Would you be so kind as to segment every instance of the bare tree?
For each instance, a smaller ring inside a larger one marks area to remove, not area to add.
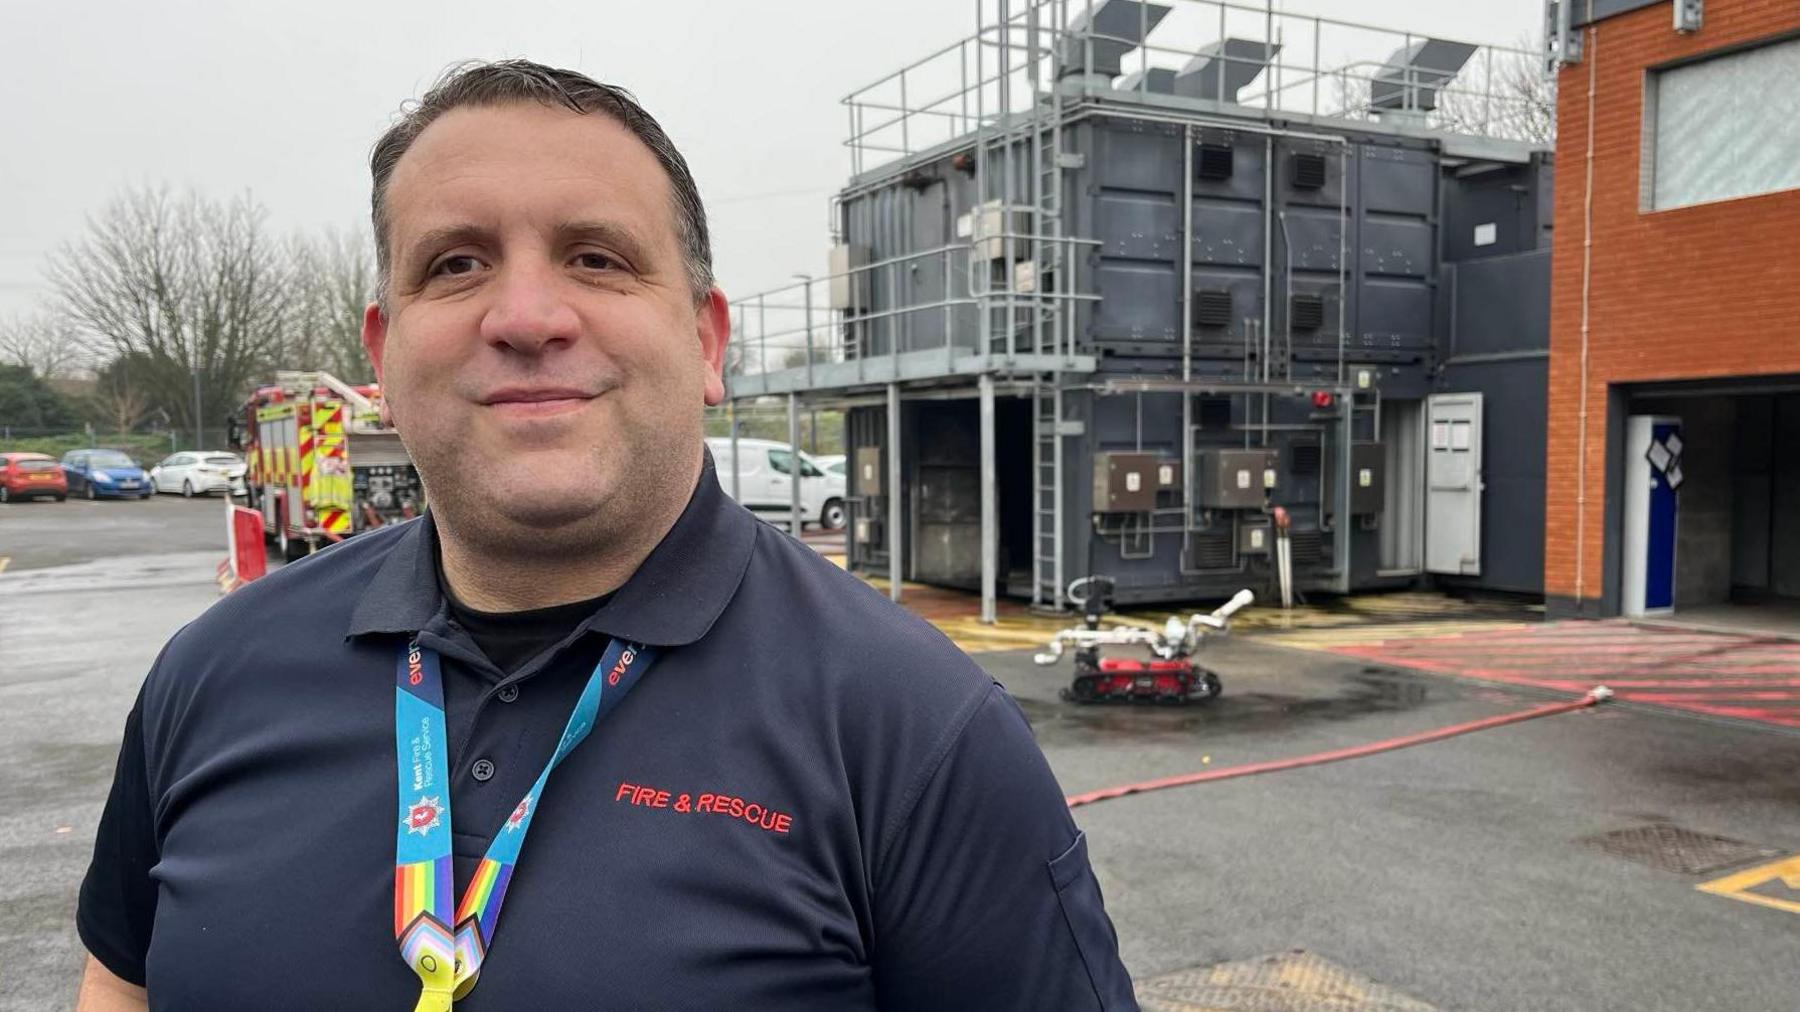
[[[1518,140],[1553,148],[1556,131],[1556,106],[1555,79],[1542,72],[1541,62],[1527,42],[1518,50],[1486,49],[1434,94],[1435,108],[1427,114],[1427,122],[1447,131]],[[1336,110],[1331,114],[1345,119],[1366,120],[1373,116],[1370,77],[1341,71],[1329,79]]]
[[[1434,124],[1455,131],[1518,140],[1553,148],[1556,135],[1556,101],[1555,78],[1545,73],[1537,53],[1526,44],[1519,50],[1486,50],[1438,94],[1438,107],[1430,118]]]
[[[177,198],[164,188],[127,191],[89,221],[86,235],[60,249],[53,257],[48,274],[69,318],[116,354],[134,356],[133,383],[187,429],[225,416],[278,341],[288,309],[288,264],[276,254],[263,229],[264,210],[246,194],[224,203],[192,193]]]
[[[1370,80],[1365,76],[1353,75],[1344,69],[1336,72],[1329,78],[1334,107],[1329,114],[1340,119],[1365,120],[1370,119],[1371,93]]]
[[[152,366],[141,353],[119,356],[98,370],[90,398],[98,420],[110,426],[115,435],[131,432],[150,415],[153,407],[150,395],[133,373],[147,371]]]
[[[373,297],[375,286],[373,250],[366,235],[330,229],[318,236],[294,236],[289,242],[290,260],[293,270],[290,311],[287,315],[276,367],[298,369],[322,369],[353,383],[373,381],[373,370],[361,345],[361,324],[364,308]]]
[[[32,368],[37,376],[50,380],[68,379],[83,368],[91,360],[86,339],[77,326],[67,319],[50,310],[41,310],[28,315],[20,314],[0,324],[0,363],[22,365]]]

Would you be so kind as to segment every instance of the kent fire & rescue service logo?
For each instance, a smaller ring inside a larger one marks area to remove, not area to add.
[[[411,806],[402,824],[408,832],[425,835],[440,825],[443,809],[437,796],[421,796],[417,803]]]
[[[518,831],[530,809],[531,796],[527,795],[518,804],[505,821],[505,829],[509,832]]]

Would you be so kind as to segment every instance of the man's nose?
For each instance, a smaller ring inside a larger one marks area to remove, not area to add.
[[[495,296],[482,318],[481,335],[490,344],[506,346],[523,353],[536,354],[551,344],[572,342],[578,336],[579,318],[560,290],[558,274],[550,265],[512,261],[501,268],[495,289]]]

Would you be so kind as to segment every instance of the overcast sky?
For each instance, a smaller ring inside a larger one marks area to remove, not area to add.
[[[446,65],[462,59],[522,56],[574,68],[633,90],[684,150],[710,211],[720,283],[734,296],[780,284],[794,272],[823,270],[828,196],[848,174],[843,95],[975,30],[975,0],[779,0],[770,3],[595,0],[497,3],[316,0],[306,4],[180,0],[0,0],[0,319],[30,309],[42,295],[44,255],[80,232],[87,216],[128,185],[167,184],[222,196],[247,191],[266,207],[276,230],[366,227],[368,149],[403,100],[417,95]],[[1276,8],[1476,42],[1516,44],[1538,32],[1542,0],[1286,0]]]

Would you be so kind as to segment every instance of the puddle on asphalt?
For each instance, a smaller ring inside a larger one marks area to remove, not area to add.
[[[1311,722],[1347,720],[1372,714],[1401,712],[1417,708],[1432,699],[1430,685],[1415,676],[1378,669],[1367,669],[1340,679],[1341,692],[1331,697],[1310,697],[1251,691],[1233,693],[1230,675],[1225,675],[1225,693],[1213,702],[1180,705],[1145,703],[1107,703],[1087,704],[1024,698],[1017,700],[1042,744],[1095,744],[1123,740],[1188,739],[1200,732],[1233,733],[1263,733],[1288,729]]]
[[[1695,755],[1673,756],[1653,768],[1653,775],[1658,781],[1704,792],[1711,800],[1770,801],[1800,807],[1800,749],[1791,738],[1772,736],[1760,742],[1756,754],[1743,756]]]

